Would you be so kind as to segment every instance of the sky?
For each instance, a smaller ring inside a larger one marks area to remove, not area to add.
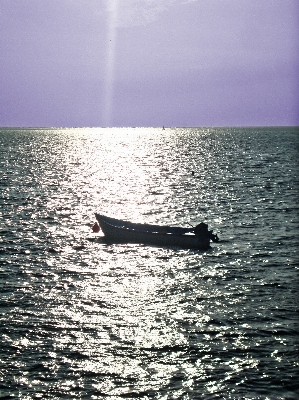
[[[169,126],[176,127],[207,126],[276,126],[299,125],[299,0],[0,0],[0,126],[44,127]]]

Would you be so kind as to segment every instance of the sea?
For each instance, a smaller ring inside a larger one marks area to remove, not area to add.
[[[299,127],[205,128],[137,128],[76,128],[72,129],[32,128],[0,128],[0,399],[7,399],[201,399],[299,399],[299,266],[298,249],[299,207]],[[168,247],[106,242],[102,233],[92,232],[96,212],[134,222],[189,227],[204,221],[221,239],[206,251]]]

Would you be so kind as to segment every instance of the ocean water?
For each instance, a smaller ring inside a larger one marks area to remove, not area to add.
[[[299,399],[298,270],[299,180],[298,176],[299,128],[271,128],[201,128],[159,129],[153,128],[81,129],[0,129],[0,397],[4,399],[122,399]],[[138,222],[187,226],[205,221],[221,239],[208,250],[202,251],[129,244],[106,244],[101,235],[92,233],[95,212]]]

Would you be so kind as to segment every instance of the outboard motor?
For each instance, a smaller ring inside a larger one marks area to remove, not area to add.
[[[208,234],[208,225],[202,222],[201,223],[197,225],[194,229],[194,233],[197,235],[204,235]]]
[[[219,240],[218,236],[214,234],[213,235],[213,230],[208,231],[208,225],[202,222],[201,223],[197,225],[194,229],[194,232],[196,235],[207,236],[214,242],[218,242]]]
[[[212,233],[214,231],[210,230],[212,231],[209,231],[210,239],[214,242],[218,242],[219,240],[217,233],[216,235]]]

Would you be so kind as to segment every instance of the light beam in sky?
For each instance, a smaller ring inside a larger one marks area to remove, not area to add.
[[[298,77],[299,73],[298,18],[298,0],[108,0],[54,0],[48,1],[0,0],[0,126],[108,126],[113,127],[145,126],[246,126],[299,125]]]
[[[115,60],[116,49],[117,33],[118,2],[118,0],[107,0],[108,19],[107,40],[106,70],[105,74],[104,93],[104,105],[102,122],[102,126],[111,126],[113,118],[113,100],[114,90]]]

